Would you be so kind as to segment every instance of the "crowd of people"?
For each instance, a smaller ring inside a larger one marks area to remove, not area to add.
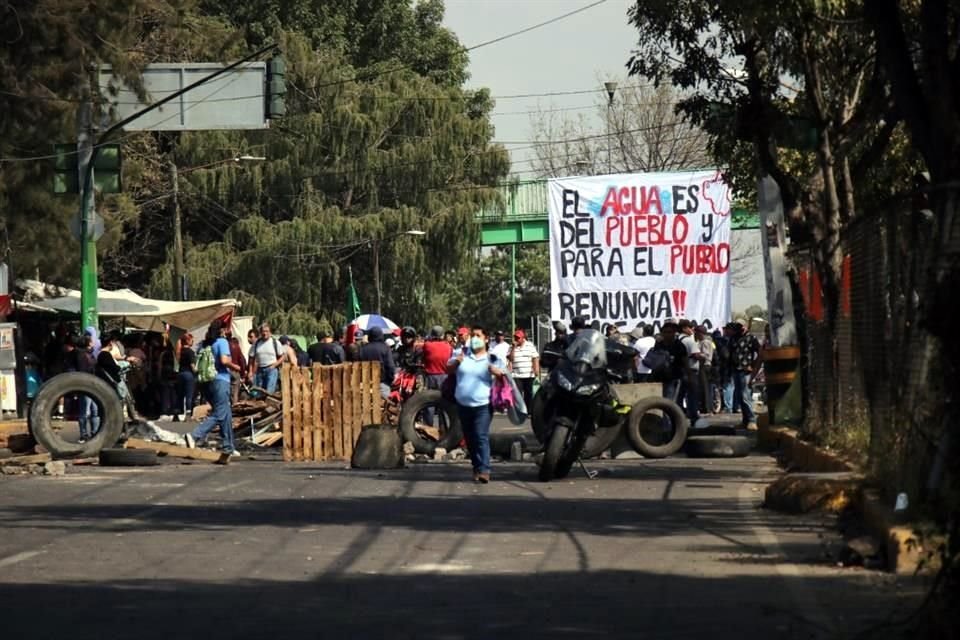
[[[663,396],[671,398],[683,406],[688,419],[693,423],[706,414],[721,413],[741,413],[743,426],[748,429],[757,429],[752,392],[752,388],[761,366],[761,346],[759,340],[747,330],[745,321],[738,319],[712,331],[707,326],[684,319],[667,321],[661,325],[658,334],[652,324],[641,323],[626,334],[615,325],[589,325],[586,318],[578,317],[572,320],[570,328],[558,321],[553,323],[554,339],[544,347],[555,351],[564,349],[576,332],[589,327],[604,331],[606,337],[634,347],[637,351],[633,381],[663,383]]]
[[[277,393],[280,368],[287,362],[301,366],[332,365],[355,361],[377,361],[381,364],[380,394],[387,399],[398,369],[422,372],[427,388],[441,390],[449,376],[455,376],[455,397],[477,482],[489,482],[490,391],[495,379],[509,371],[528,406],[532,406],[535,380],[541,378],[540,352],[519,327],[509,341],[504,331],[489,331],[479,326],[450,329],[435,325],[425,336],[408,326],[390,332],[375,326],[365,331],[352,325],[339,332],[320,332],[306,350],[288,336],[276,337],[266,322],[248,332],[246,348],[217,320],[199,342],[188,332],[172,342],[166,334],[113,332],[100,336],[95,327],[88,327],[81,335],[70,335],[60,326],[44,352],[43,367],[45,378],[66,370],[94,373],[117,387],[122,396],[129,395],[138,412],[171,420],[190,420],[200,395],[212,405],[211,413],[186,439],[189,447],[203,441],[216,426],[231,436],[231,408],[244,384]],[[626,334],[613,324],[602,327],[579,316],[568,326],[554,321],[554,338],[543,349],[563,352],[578,331],[588,328],[602,330],[606,337],[634,347],[637,352],[633,381],[662,383],[664,395],[681,404],[692,423],[707,413],[739,412],[746,428],[756,428],[751,387],[760,368],[760,344],[739,319],[715,331],[685,319],[664,322],[656,333],[654,326],[642,323]],[[80,398],[77,407],[61,406],[60,412],[76,414],[82,440],[93,437],[99,428],[98,407],[88,398]],[[209,348],[211,374],[201,381],[202,353]],[[232,437],[223,438],[224,457],[234,454]]]

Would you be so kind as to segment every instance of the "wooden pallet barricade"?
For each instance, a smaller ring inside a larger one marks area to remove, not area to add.
[[[380,362],[354,362],[341,365],[302,367],[285,364],[281,370],[283,453],[283,461],[319,461],[337,459],[349,460],[362,425],[380,424],[382,408],[379,386]]]

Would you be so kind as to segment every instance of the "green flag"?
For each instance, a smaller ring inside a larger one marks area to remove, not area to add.
[[[347,294],[346,321],[348,323],[361,315],[361,309],[359,299],[354,284],[352,276],[352,268],[348,268],[350,282]]]

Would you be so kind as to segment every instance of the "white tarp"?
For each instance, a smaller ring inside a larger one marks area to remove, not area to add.
[[[98,315],[103,318],[126,318],[127,324],[143,330],[162,331],[164,322],[179,328],[184,329],[208,324],[214,319],[231,312],[237,307],[237,301],[233,299],[186,301],[182,302],[148,299],[140,296],[131,290],[125,289],[112,291],[98,289]],[[17,304],[20,308],[43,312],[80,314],[80,291],[66,289],[57,292],[64,294],[58,297],[36,300]],[[29,282],[23,282],[22,288],[28,290]]]
[[[568,322],[574,315],[630,328],[642,321],[658,325],[667,319],[687,318],[716,327],[724,324],[730,316],[730,191],[718,171],[629,174],[551,179],[548,184],[549,202],[552,317]]]

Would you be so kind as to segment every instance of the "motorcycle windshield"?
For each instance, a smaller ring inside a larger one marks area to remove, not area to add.
[[[574,364],[584,362],[594,369],[604,368],[607,364],[606,349],[606,339],[600,331],[589,329],[583,329],[576,335],[565,353],[565,357]]]

